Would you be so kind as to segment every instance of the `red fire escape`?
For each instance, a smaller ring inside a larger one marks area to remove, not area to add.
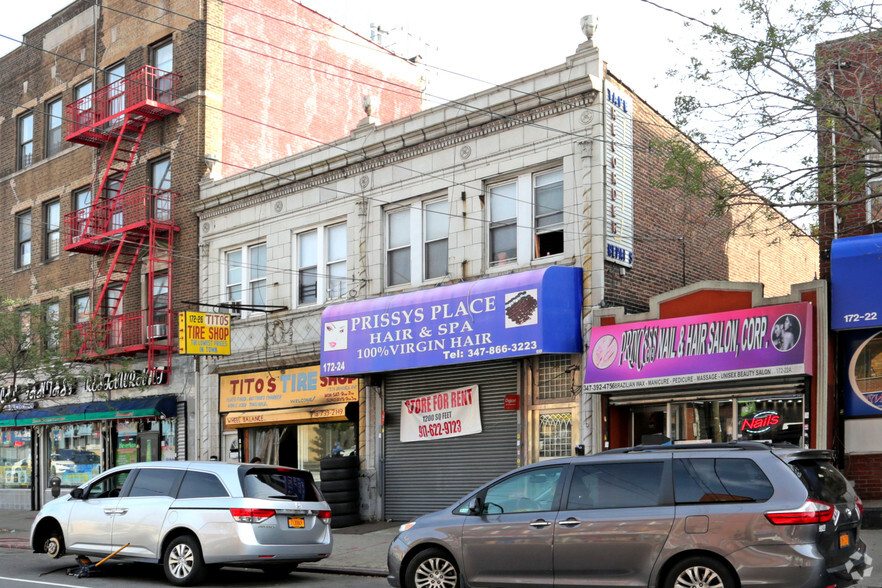
[[[176,193],[147,186],[126,190],[126,179],[136,159],[147,124],[181,110],[176,106],[180,76],[146,66],[66,106],[67,140],[101,149],[101,156],[93,179],[91,204],[64,216],[65,251],[101,256],[91,290],[92,310],[90,320],[76,325],[70,338],[74,345],[73,355],[82,361],[110,356],[129,356],[146,354],[148,371],[159,381],[168,381],[173,349],[173,314],[170,307],[173,270],[173,236],[178,229],[174,220]],[[123,313],[123,301],[130,281],[140,284],[142,274],[146,279],[146,309]]]

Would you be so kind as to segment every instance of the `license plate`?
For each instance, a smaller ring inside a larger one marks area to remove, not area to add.
[[[288,517],[288,528],[305,528],[305,519],[302,517]]]
[[[848,547],[850,544],[850,538],[848,534],[847,533],[845,534],[841,534],[839,539],[839,543],[841,548]]]

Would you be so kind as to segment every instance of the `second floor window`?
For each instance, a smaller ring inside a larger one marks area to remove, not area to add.
[[[387,285],[392,286],[411,283],[413,276],[418,276],[418,280],[428,280],[445,276],[448,272],[448,244],[449,220],[448,203],[446,199],[435,199],[418,202],[389,212],[386,221],[386,239]]]
[[[76,324],[83,324],[88,322],[90,318],[89,310],[90,304],[90,298],[88,293],[77,293],[72,296],[71,303],[72,321]]]
[[[34,134],[34,117],[32,113],[28,113],[19,117],[18,122],[18,168],[22,169],[30,166],[33,162]]]
[[[527,263],[531,260],[563,253],[564,249],[563,180],[562,170],[558,169],[522,175],[507,181],[489,186],[489,227],[488,244],[490,265],[500,265],[516,261]]]
[[[31,261],[31,243],[32,215],[30,210],[16,214],[16,242],[17,244],[16,267],[21,268],[30,265]]]
[[[59,335],[58,328],[60,316],[60,306],[58,301],[52,301],[44,305],[45,335],[46,339],[45,344],[48,349],[57,349],[59,342]]]
[[[60,201],[56,199],[47,203],[44,207],[44,259],[53,259],[59,256],[61,245],[60,220]]]
[[[259,307],[266,305],[266,278],[267,274],[266,259],[266,244],[262,243],[227,251],[225,255],[225,297],[227,302],[238,302],[243,305]]]
[[[316,229],[299,234],[296,239],[297,255],[297,304],[319,303],[343,296],[347,291],[346,251],[347,247],[346,225],[342,223]]]
[[[63,133],[62,129],[63,115],[62,100],[59,96],[59,98],[49,101],[46,106],[46,156],[50,157],[60,152],[63,148]]]

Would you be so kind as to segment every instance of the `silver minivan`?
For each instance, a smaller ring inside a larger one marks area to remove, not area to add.
[[[56,558],[66,554],[104,557],[123,547],[113,560],[160,563],[170,584],[183,586],[197,584],[203,579],[209,566],[232,565],[259,568],[274,577],[286,576],[300,563],[317,561],[329,556],[332,550],[331,513],[309,472],[279,466],[214,462],[168,461],[137,463],[115,467],[44,506],[35,519],[31,529],[30,542],[35,552],[47,553]]]
[[[388,552],[389,584],[409,588],[455,588],[491,586],[633,586],[675,588],[735,588],[743,585],[770,588],[825,588],[854,585],[871,564],[859,534],[863,506],[839,471],[831,464],[831,452],[746,442],[723,444],[646,446],[548,461],[520,468],[495,480],[450,507],[402,525]]]

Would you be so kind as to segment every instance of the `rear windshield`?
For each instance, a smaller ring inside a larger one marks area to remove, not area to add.
[[[282,468],[277,469],[265,468],[251,468],[244,474],[243,487],[245,497],[258,498],[283,499],[301,501],[320,501],[319,495],[310,473],[301,471]]]
[[[843,475],[829,462],[818,460],[797,460],[789,463],[809,492],[809,497],[815,499],[830,503],[836,503],[846,501],[846,495],[848,491],[848,484]]]

